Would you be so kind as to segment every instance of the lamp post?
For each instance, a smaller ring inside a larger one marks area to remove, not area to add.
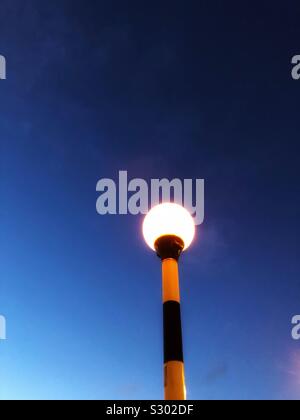
[[[181,206],[173,203],[164,203],[153,208],[144,219],[143,228],[144,239],[151,249],[155,251],[162,262],[163,315],[164,335],[164,380],[165,400],[186,400],[186,395],[182,335],[180,301],[180,296],[178,266],[178,261],[181,253],[191,245],[195,234],[195,226],[193,218],[187,210]]]

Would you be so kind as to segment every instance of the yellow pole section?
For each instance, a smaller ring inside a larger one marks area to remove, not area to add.
[[[174,301],[180,303],[180,295],[179,280],[178,263],[175,259],[169,258],[162,261],[162,269],[163,291],[163,303],[170,301]]]

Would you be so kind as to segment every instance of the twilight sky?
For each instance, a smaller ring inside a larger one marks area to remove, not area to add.
[[[300,312],[300,272],[299,249],[300,224],[299,173],[300,169],[299,114],[300,82],[291,78],[291,58],[300,52],[299,1],[290,0],[288,4],[269,1],[215,1],[59,0],[0,0],[0,53],[7,58],[7,81],[0,81],[0,313],[6,317],[8,340],[0,343],[0,399],[159,399],[163,397],[162,376],[162,319],[160,262],[147,248],[141,235],[142,216],[99,216],[96,212],[96,183],[101,178],[117,178],[119,170],[127,170],[130,178],[205,178],[205,223],[197,229],[197,240],[181,261],[182,314],[188,397],[192,399],[300,399],[300,343],[291,339],[291,318]]]

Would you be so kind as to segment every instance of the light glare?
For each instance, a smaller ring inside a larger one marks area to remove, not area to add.
[[[145,240],[149,247],[155,250],[154,245],[157,239],[166,235],[175,235],[184,241],[184,249],[187,249],[191,244],[194,238],[195,232],[195,224],[193,219],[189,212],[183,207],[174,203],[163,203],[152,208],[145,218],[143,225],[143,232]]]

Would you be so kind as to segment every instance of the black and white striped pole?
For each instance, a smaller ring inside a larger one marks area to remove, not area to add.
[[[143,231],[146,242],[157,254],[162,262],[163,319],[164,331],[164,380],[165,400],[186,400],[186,393],[183,352],[182,335],[178,262],[181,253],[189,247],[193,240],[195,233],[195,226],[193,218],[187,210],[181,206],[173,203],[165,203],[157,206],[152,209],[145,218],[143,226]]]

